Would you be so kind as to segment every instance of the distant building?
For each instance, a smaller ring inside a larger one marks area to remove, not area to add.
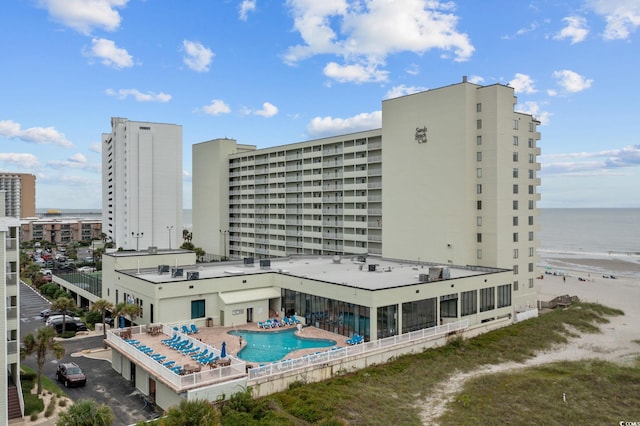
[[[36,180],[36,176],[29,174],[4,172],[0,174],[0,189],[5,191],[4,197],[6,214],[4,210],[0,212],[0,216],[5,216],[19,218],[35,216],[36,206],[35,198],[36,190],[35,186]]]
[[[21,220],[20,231],[20,235],[21,241],[46,241],[55,244],[67,244],[73,242],[90,241],[101,238],[102,232],[102,219],[63,217],[58,218],[46,217],[44,218],[27,218]]]
[[[530,115],[513,111],[517,101],[513,88],[498,84],[485,86],[469,83],[464,79],[461,83],[382,101],[382,128],[321,139],[261,149],[229,139],[218,139],[193,145],[193,232],[195,245],[217,255],[239,259],[246,257],[270,258],[294,255],[374,254],[393,259],[461,266],[469,265],[513,270],[512,289],[515,309],[536,305],[535,276],[539,177],[537,120]]]
[[[131,249],[146,248],[152,246],[164,248],[179,245],[178,236],[182,236],[183,218],[183,204],[182,127],[178,125],[131,121],[125,118],[111,118],[112,131],[102,135],[102,184],[103,188],[102,207],[103,231],[118,248]]]
[[[0,364],[5,366],[0,374],[0,389],[7,390],[2,392],[3,396],[0,400],[0,424],[9,424],[9,420],[22,418],[24,407],[22,396],[20,377],[20,349],[19,342],[20,338],[19,261],[19,220],[11,217],[4,217],[0,214],[0,258],[3,262],[0,266],[0,284],[2,292],[0,299],[0,333],[3,337],[0,341]],[[0,208],[4,210],[4,198],[0,202]]]

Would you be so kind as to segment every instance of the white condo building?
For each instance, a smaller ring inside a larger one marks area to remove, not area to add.
[[[103,232],[119,247],[126,249],[140,249],[149,247],[170,248],[179,245],[178,237],[182,235],[183,222],[182,143],[182,127],[178,125],[146,122],[131,121],[124,118],[111,118],[112,131],[102,135],[102,188]]]
[[[0,376],[0,384],[3,397],[0,402],[0,424],[9,424],[9,420],[21,418],[24,408],[20,379],[20,320],[19,309],[20,305],[19,294],[19,236],[20,223],[19,219],[5,216],[5,204],[4,191],[0,191],[0,243],[0,288],[2,292],[0,299],[0,332],[3,337],[0,341],[0,364],[5,366]]]
[[[220,256],[238,258],[248,257],[271,258],[289,255],[374,254],[386,258],[455,266],[471,265],[512,270],[513,306],[515,310],[536,304],[535,276],[539,177],[537,120],[531,115],[515,112],[516,99],[513,88],[499,84],[483,86],[467,82],[465,77],[461,83],[382,101],[382,128],[356,133],[261,149],[229,139],[218,139],[193,145],[193,244]]]

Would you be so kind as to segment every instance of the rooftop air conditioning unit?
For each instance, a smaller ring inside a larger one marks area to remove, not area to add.
[[[158,274],[168,273],[170,269],[169,265],[158,265]]]
[[[181,268],[172,268],[171,271],[171,276],[172,278],[181,277],[183,276],[183,269]]]
[[[375,272],[376,270],[377,265],[375,264],[369,264],[368,267],[369,272]]]
[[[195,280],[199,279],[199,272],[197,271],[188,271],[187,274],[187,280]]]
[[[271,266],[270,259],[261,259],[260,262],[260,268],[265,269],[270,269]]]
[[[247,266],[253,266],[254,262],[254,258],[252,257],[246,257],[248,258],[244,258],[244,265]]]
[[[148,249],[148,253],[153,254],[157,254],[158,249],[157,246],[149,246]]]
[[[419,274],[419,281],[422,282],[428,282],[429,280],[429,275],[427,274]]]

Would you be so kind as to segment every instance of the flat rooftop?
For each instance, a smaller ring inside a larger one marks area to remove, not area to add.
[[[190,265],[165,265],[165,272],[159,273],[159,268],[130,269],[117,271],[152,283],[163,284],[184,281],[190,279],[194,280],[211,279],[236,276],[275,273],[284,274],[367,290],[378,290],[398,287],[445,279],[453,279],[507,271],[503,269],[468,266],[467,267],[388,259],[368,255],[365,260],[359,255],[351,256],[293,256],[285,258],[267,259],[257,259],[253,262],[243,260]],[[182,270],[180,276],[173,276],[176,269]],[[428,280],[430,273],[436,279]]]

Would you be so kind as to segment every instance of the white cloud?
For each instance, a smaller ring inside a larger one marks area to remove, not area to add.
[[[9,163],[18,166],[18,168],[22,168],[31,169],[39,167],[39,163],[37,159],[33,154],[27,153],[0,153],[0,163]]]
[[[516,73],[514,78],[507,84],[512,87],[513,87],[516,94],[520,93],[531,94],[538,92],[535,88],[534,80],[529,76],[525,74]]]
[[[47,166],[56,169],[71,169],[82,170],[97,171],[101,170],[101,164],[95,163],[89,163],[84,155],[80,153],[77,153],[62,161],[57,160],[53,160],[46,162]]]
[[[314,137],[324,137],[338,134],[347,133],[380,128],[382,124],[382,111],[375,111],[370,113],[362,113],[355,116],[344,119],[340,118],[326,117],[317,117],[313,118],[307,127],[308,134]]]
[[[566,39],[571,39],[571,44],[575,44],[584,41],[589,32],[587,26],[585,18],[576,16],[564,17],[563,20],[568,25],[562,29],[554,38],[559,40]]]
[[[89,150],[93,152],[101,154],[102,150],[102,146],[100,142],[95,142],[90,145]]]
[[[393,87],[385,94],[383,99],[390,99],[399,97],[428,90],[428,88],[419,86],[410,86],[401,85]]]
[[[255,11],[256,7],[256,0],[243,0],[240,6],[239,17],[241,20],[246,21],[248,16],[248,13],[251,12]]]
[[[20,124],[10,120],[0,120],[0,136],[12,139],[19,139],[25,142],[40,144],[47,144],[56,145],[64,147],[72,147],[73,145],[64,135],[52,127],[36,127],[28,128],[23,130]]]
[[[357,83],[372,82],[381,82],[387,80],[388,72],[378,70],[375,66],[371,65],[364,66],[362,65],[340,65],[334,62],[331,62],[326,65],[323,71],[325,75],[339,82],[353,82]]]
[[[554,71],[553,77],[557,79],[557,84],[562,87],[565,92],[574,93],[580,92],[589,88],[592,86],[593,80],[591,79],[587,79],[575,72],[570,70],[562,70],[558,71]]]
[[[202,43],[187,40],[183,40],[183,47],[186,54],[183,59],[185,64],[192,70],[199,72],[204,72],[209,70],[209,67],[215,54],[208,48],[201,44]]]
[[[263,104],[263,108],[254,112],[255,115],[262,116],[268,118],[272,117],[278,114],[278,108],[274,105],[268,102],[264,102]]]
[[[231,113],[231,109],[224,101],[217,99],[213,99],[209,105],[206,105],[201,108],[201,111],[209,115],[215,116],[223,114]]]
[[[484,78],[480,76],[473,75],[468,77],[468,82],[475,84],[481,85],[483,84],[485,80]]]
[[[92,38],[92,46],[88,55],[93,57],[100,58],[103,65],[118,69],[131,67],[134,65],[132,56],[125,49],[117,47],[114,41],[101,38]]]
[[[550,121],[552,114],[546,111],[543,111],[539,103],[532,101],[528,101],[526,102],[517,104],[514,109],[515,111],[531,115],[536,119],[539,120],[542,125],[548,125]]]
[[[171,100],[172,96],[168,94],[162,92],[158,93],[151,92],[143,93],[136,89],[118,89],[120,90],[107,89],[105,92],[107,95],[116,97],[119,99],[125,99],[131,95],[136,101],[141,102],[167,102]]]
[[[546,175],[557,174],[572,174],[589,175],[606,173],[610,170],[640,166],[640,145],[633,145],[617,149],[607,150],[596,152],[585,152],[541,155],[540,160],[542,164],[541,172]]]
[[[603,38],[607,40],[626,39],[640,24],[640,3],[636,0],[588,0],[587,5],[597,14],[602,16],[606,22],[606,27],[603,34]]]
[[[99,28],[110,31],[114,31],[119,28],[121,21],[121,17],[116,8],[124,8],[129,0],[39,0],[38,5],[47,10],[52,19],[74,29],[79,32],[86,35],[90,34],[93,28]]]
[[[285,62],[293,64],[318,54],[332,54],[344,58],[345,65],[330,64],[324,73],[341,81],[379,81],[386,78],[386,72],[380,71],[373,72],[379,64],[384,64],[387,56],[394,53],[409,51],[419,54],[435,49],[453,53],[456,61],[465,61],[471,56],[474,50],[467,35],[456,30],[458,17],[452,13],[454,6],[453,2],[441,2],[434,0],[374,0],[350,3],[345,0],[312,1],[308,0],[288,0],[286,4],[290,7],[294,20],[294,27],[303,39],[303,43],[289,48],[284,55]]]

